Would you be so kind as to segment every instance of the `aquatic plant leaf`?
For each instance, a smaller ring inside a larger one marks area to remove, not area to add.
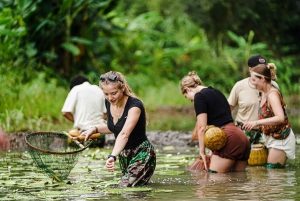
[[[166,151],[175,150],[175,148],[172,144],[171,146],[167,146],[163,147],[163,150]]]
[[[174,192],[174,190],[166,189],[156,189],[154,192],[160,193],[159,192],[169,193]]]
[[[161,175],[171,175],[169,176],[175,175],[179,175],[184,173],[184,171],[169,170],[160,170],[162,171],[157,171],[156,174]]]
[[[156,169],[165,169],[163,168],[168,169],[177,169],[181,167],[179,165],[165,164],[156,164]]]
[[[152,191],[153,189],[149,187],[133,187],[131,188],[124,188],[123,191],[126,192],[132,192],[147,191]]]
[[[146,192],[154,190],[152,188],[144,187],[133,187],[131,188],[106,188],[105,191],[110,194],[121,194],[125,192]]]

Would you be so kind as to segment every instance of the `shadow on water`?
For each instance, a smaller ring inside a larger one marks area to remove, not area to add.
[[[51,179],[34,165],[33,161],[27,151],[10,151],[1,153],[0,164],[0,200],[114,200],[187,200],[185,201],[195,200],[299,200],[300,184],[299,180],[300,176],[300,163],[299,159],[293,160],[288,160],[286,169],[267,169],[262,166],[248,166],[246,172],[240,173],[214,174],[203,171],[197,172],[193,172],[186,170],[187,166],[192,163],[197,156],[197,149],[190,148],[172,149],[173,150],[161,149],[157,150],[157,167],[155,173],[151,179],[148,186],[141,188],[134,188],[118,189],[117,185],[121,175],[119,167],[114,173],[109,173],[104,169],[105,159],[112,149],[106,148],[101,149],[93,148],[84,151],[80,153],[79,160],[66,181],[60,182]],[[300,157],[299,145],[297,145],[297,156]]]

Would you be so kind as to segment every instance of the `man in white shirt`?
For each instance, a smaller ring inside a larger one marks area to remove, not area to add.
[[[72,122],[74,122],[73,127],[77,129],[81,132],[86,130],[94,126],[100,126],[106,123],[106,116],[105,97],[103,92],[98,85],[91,85],[86,77],[82,76],[76,76],[71,80],[70,85],[70,91],[66,99],[61,112],[66,118]],[[94,144],[103,147],[105,142],[105,135],[101,135],[100,139],[93,143]]]

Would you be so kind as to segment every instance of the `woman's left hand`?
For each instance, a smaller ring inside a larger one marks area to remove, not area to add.
[[[115,163],[114,158],[111,157],[107,159],[106,164],[106,168],[108,172],[113,172],[114,170]]]

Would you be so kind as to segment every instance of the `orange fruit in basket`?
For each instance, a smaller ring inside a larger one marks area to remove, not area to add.
[[[213,151],[216,151],[220,149],[226,144],[227,138],[225,132],[220,128],[213,125],[209,125],[211,126],[207,126],[206,129],[204,136],[204,143],[207,148]]]

